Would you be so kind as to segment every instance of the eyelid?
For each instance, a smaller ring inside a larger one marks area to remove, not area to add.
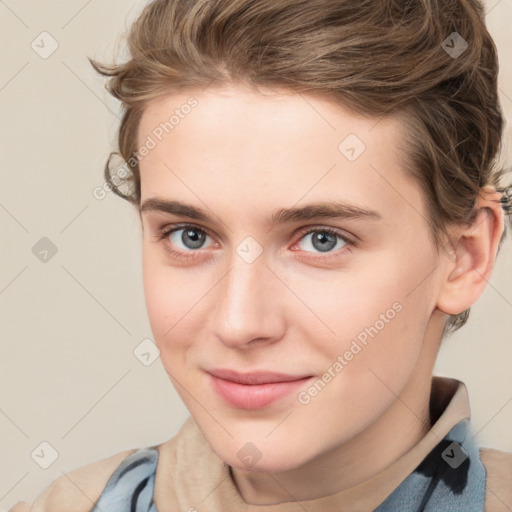
[[[325,230],[334,232],[343,239],[355,244],[358,238],[355,235],[349,234],[345,231],[335,227],[322,225],[312,225],[299,229],[297,233],[302,236],[309,234],[312,232]],[[166,237],[173,231],[186,228],[193,228],[203,232],[212,238],[215,238],[210,232],[208,228],[191,223],[183,222],[185,223],[167,224],[157,230],[157,236]]]
[[[213,239],[214,237],[210,233],[208,229],[198,225],[191,223],[179,223],[177,224],[169,224],[165,225],[157,230],[157,234],[156,236],[157,240],[161,240],[167,237],[172,233],[181,229],[185,229],[190,228],[195,229],[204,233]]]

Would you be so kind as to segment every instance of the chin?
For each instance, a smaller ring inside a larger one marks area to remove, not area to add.
[[[225,463],[239,471],[257,473],[269,472],[273,473],[282,472],[294,469],[306,463],[309,459],[307,453],[297,453],[297,446],[296,442],[291,442],[287,447],[280,444],[268,443],[250,443],[244,440],[235,439],[229,446],[223,446],[219,449],[213,445],[212,447],[215,452]],[[252,456],[253,460],[249,459],[244,461],[248,456]],[[310,453],[311,457],[314,457],[315,453]]]

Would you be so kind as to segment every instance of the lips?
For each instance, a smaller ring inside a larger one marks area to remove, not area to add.
[[[227,404],[240,409],[251,410],[263,408],[289,395],[307,382],[312,376],[291,375],[273,372],[262,371],[243,374],[230,370],[221,369],[209,371],[212,388]]]
[[[256,371],[248,373],[240,373],[233,370],[225,369],[216,369],[208,372],[218,378],[219,378],[241,384],[254,385],[261,384],[285,382],[290,382],[300,380],[312,375],[294,375],[265,371]]]

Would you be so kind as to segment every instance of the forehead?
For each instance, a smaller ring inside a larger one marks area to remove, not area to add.
[[[411,201],[421,208],[422,198],[415,182],[404,178],[403,152],[400,148],[404,130],[402,121],[392,118],[378,119],[359,115],[342,106],[318,97],[272,91],[259,93],[239,88],[222,88],[203,91],[189,90],[149,102],[139,125],[138,145],[152,147],[140,161],[142,200],[157,196],[172,196],[197,202],[198,197],[236,198],[242,206],[260,201],[278,207],[308,199],[317,201],[327,196],[360,204],[371,202],[385,210],[410,208]],[[409,197],[408,201],[403,201],[403,193]]]
[[[327,144],[337,140],[345,132],[350,131],[362,138],[368,137],[367,132],[372,132],[373,142],[387,142],[395,136],[401,136],[402,122],[390,116],[385,119],[362,115],[341,104],[321,97],[269,89],[256,92],[243,87],[227,86],[220,88],[208,88],[204,91],[191,89],[159,98],[148,103],[140,122],[138,137],[141,145],[147,135],[164,128],[164,137],[172,132],[184,132],[191,123],[198,137],[207,133],[210,140],[225,140],[228,134],[230,139],[237,137],[242,138],[248,135],[255,141],[262,140],[275,140],[278,145],[288,134],[290,140],[307,138],[317,143],[323,138]],[[222,132],[222,128],[240,129],[240,126],[248,130],[227,133]],[[278,130],[281,138],[277,141],[274,135]]]

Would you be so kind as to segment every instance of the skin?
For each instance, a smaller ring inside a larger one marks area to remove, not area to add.
[[[479,201],[480,213],[473,226],[453,226],[454,252],[436,251],[431,241],[422,189],[405,174],[404,156],[399,145],[407,131],[399,119],[378,120],[360,116],[327,100],[277,91],[259,93],[233,86],[186,91],[149,102],[139,126],[139,145],[175,110],[193,96],[199,104],[141,160],[141,204],[151,198],[180,201],[205,210],[213,220],[200,221],[181,215],[149,210],[141,213],[144,290],[150,323],[166,371],[212,449],[230,466],[235,483],[245,501],[258,505],[312,499],[351,487],[382,470],[414,446],[431,427],[428,411],[432,372],[447,315],[461,312],[478,300],[489,279],[503,227],[503,214],[494,201],[500,196],[490,189]],[[206,369],[229,368],[244,372],[261,369],[320,378],[365,328],[371,326],[397,302],[402,308],[308,404],[299,403],[296,392],[260,410],[238,409],[225,403],[213,390]],[[376,210],[382,220],[321,218],[270,227],[265,221],[278,209],[337,200]],[[300,234],[308,228],[333,229],[357,242],[355,246],[340,239],[325,253],[312,243],[314,234]],[[158,231],[182,223],[191,224],[207,235],[200,249],[181,239],[187,228],[159,240]],[[348,134],[356,134],[367,149],[352,163],[337,148]],[[237,254],[237,246],[251,235],[264,251],[250,264]],[[249,440],[257,448],[262,458],[250,468],[236,454]],[[182,254],[195,255],[195,259],[181,259],[167,253],[166,246]]]

